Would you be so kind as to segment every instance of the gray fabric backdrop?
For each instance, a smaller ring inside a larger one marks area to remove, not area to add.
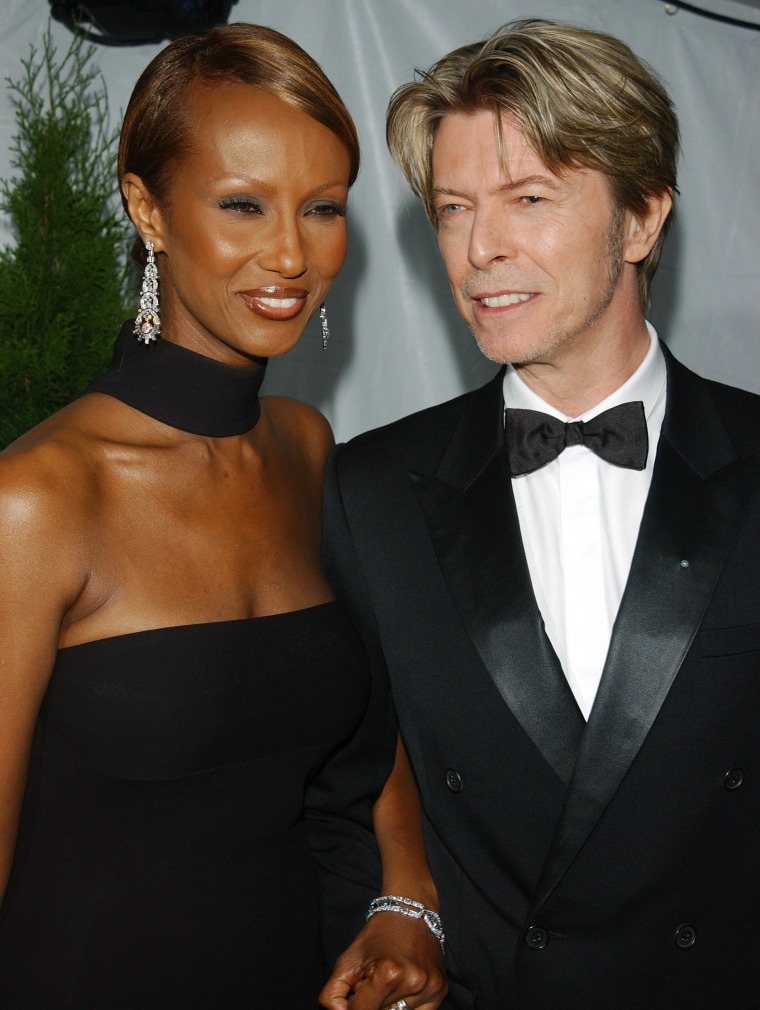
[[[432,235],[420,208],[409,196],[384,147],[384,111],[391,91],[454,46],[478,39],[513,17],[541,16],[595,27],[623,38],[665,77],[680,113],[683,141],[678,225],[670,237],[655,285],[652,319],[671,349],[694,370],[759,392],[758,313],[760,229],[760,32],[712,21],[658,0],[595,0],[587,2],[489,0],[237,0],[230,19],[264,23],[291,35],[322,64],[355,115],[363,147],[363,169],[350,197],[350,258],[327,303],[333,339],[323,354],[315,319],[296,351],[271,364],[266,390],[288,393],[316,404],[328,415],[341,439],[475,386],[493,373],[494,366],[482,359],[454,309]],[[46,30],[47,0],[2,0],[0,7],[0,63],[4,75],[19,76],[19,60]],[[98,47],[97,59],[106,77],[114,118],[122,111],[137,75],[160,46],[120,49]],[[0,96],[0,177],[9,175],[8,145],[15,126],[5,90]],[[701,8],[760,23],[760,10],[732,0],[691,0]],[[69,33],[56,24],[53,37],[65,48]],[[0,241],[11,241],[6,225],[0,232]]]

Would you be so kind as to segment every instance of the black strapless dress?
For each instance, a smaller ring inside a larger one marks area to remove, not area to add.
[[[322,980],[317,873],[305,832],[304,794],[328,758],[361,722],[370,695],[370,677],[362,640],[339,603],[329,603],[300,611],[262,618],[152,630],[61,649],[40,715],[12,878],[0,916],[0,1007],[4,1010],[220,1010],[259,1007],[313,1010]]]

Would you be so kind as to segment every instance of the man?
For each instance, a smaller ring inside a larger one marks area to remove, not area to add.
[[[760,467],[760,397],[701,379],[673,359],[643,316],[676,191],[677,121],[660,81],[620,41],[585,29],[523,20],[481,43],[452,52],[391,100],[388,127],[390,148],[433,221],[458,307],[485,355],[507,365],[486,387],[351,441],[332,457],[326,504],[326,561],[337,592],[351,602],[370,642],[384,650],[402,731],[422,793],[430,861],[439,891],[451,984],[447,1006],[483,1010],[745,1010],[760,1007],[754,926],[760,909]]]

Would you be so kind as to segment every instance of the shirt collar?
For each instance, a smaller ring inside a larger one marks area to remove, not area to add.
[[[503,384],[504,400],[509,407],[542,411],[562,420],[589,420],[604,411],[625,402],[639,400],[643,402],[645,414],[648,420],[664,392],[667,373],[665,360],[655,328],[647,320],[646,324],[650,337],[650,345],[645,357],[637,369],[621,386],[602,401],[578,417],[570,419],[544,400],[528,387],[511,364],[507,366]]]

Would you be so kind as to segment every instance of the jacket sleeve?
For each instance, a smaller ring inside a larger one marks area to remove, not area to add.
[[[371,691],[363,719],[352,738],[328,760],[306,792],[306,813],[309,842],[319,867],[322,896],[322,934],[325,959],[328,969],[361,929],[369,901],[379,893],[382,866],[372,830],[372,808],[393,766],[397,729],[384,660],[342,501],[337,466],[340,450],[338,446],[328,461],[325,485],[323,546],[323,564],[336,595],[349,608],[361,632],[370,661]]]

